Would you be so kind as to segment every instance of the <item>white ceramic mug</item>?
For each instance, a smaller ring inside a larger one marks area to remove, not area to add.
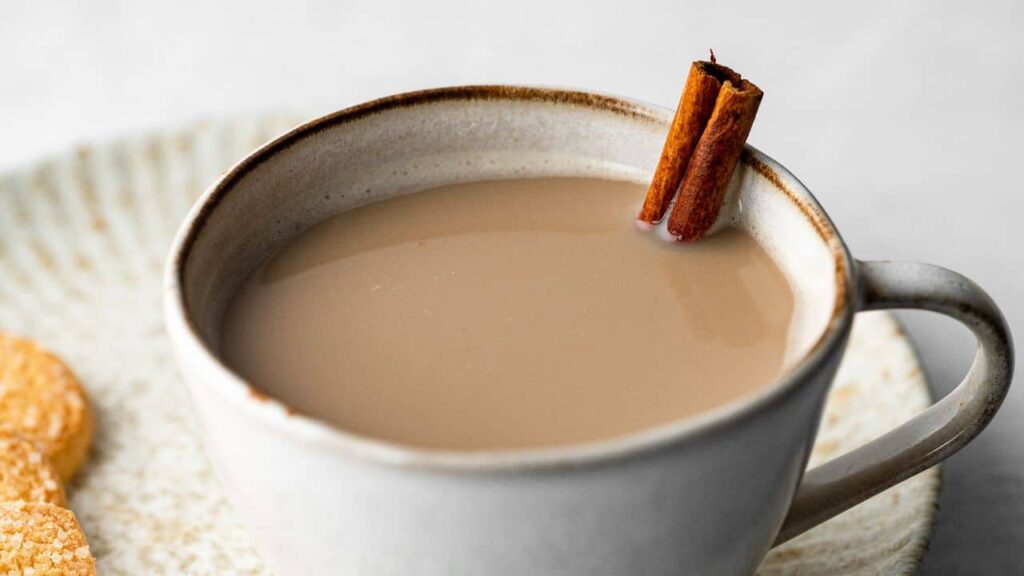
[[[313,120],[259,149],[226,174],[193,208],[175,240],[166,275],[165,320],[211,455],[227,493],[272,569],[281,576],[320,574],[450,576],[506,575],[619,576],[750,573],[772,546],[941,461],[970,441],[989,421],[1007,392],[1012,370],[1012,345],[1006,323],[991,299],[971,281],[952,272],[924,264],[855,261],[814,197],[784,167],[749,147],[731,183],[733,212],[723,217],[754,234],[786,274],[797,296],[788,371],[766,390],[699,416],[627,436],[583,445],[538,450],[467,453],[430,451],[359,437],[304,416],[254,390],[217,359],[219,317],[243,276],[270,252],[322,218],[369,202],[445,183],[520,176],[595,176],[648,181],[658,157],[672,111],[601,95],[551,89],[491,86],[441,89],[389,97]],[[845,347],[855,312],[883,308],[921,308],[947,314],[966,324],[979,340],[976,360],[961,385],[922,415],[863,447],[803,474],[825,399]]]

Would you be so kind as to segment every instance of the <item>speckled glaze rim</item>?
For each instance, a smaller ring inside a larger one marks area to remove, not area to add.
[[[388,96],[329,114],[304,123],[256,150],[233,167],[198,199],[175,236],[164,274],[164,316],[168,331],[186,335],[180,341],[185,353],[207,373],[217,375],[204,385],[212,386],[267,425],[302,440],[381,464],[451,471],[480,472],[594,466],[646,454],[693,441],[733,425],[770,406],[779,403],[812,381],[811,375],[822,368],[848,337],[855,311],[852,257],[832,222],[808,189],[781,165],[748,144],[741,161],[765,178],[805,215],[831,253],[835,271],[835,305],[826,328],[803,358],[765,390],[702,414],[624,436],[593,442],[538,449],[465,452],[425,449],[357,435],[295,411],[279,399],[260,393],[227,367],[201,337],[185,306],[184,273],[195,242],[211,215],[240,179],[271,157],[313,135],[364,118],[388,111],[438,103],[481,100],[554,104],[625,116],[635,120],[667,127],[672,111],[623,98],[568,89],[502,85],[481,85],[431,89]]]

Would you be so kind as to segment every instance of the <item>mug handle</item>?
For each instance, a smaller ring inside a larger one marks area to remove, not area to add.
[[[1004,318],[993,300],[974,282],[950,270],[927,264],[879,261],[857,263],[860,311],[887,309],[922,309],[941,313],[960,321],[973,332],[977,340],[977,352],[967,376],[952,392],[921,414],[879,438],[813,469],[804,475],[775,543],[781,544],[878,493],[944,460],[972,440],[989,422],[1007,394],[1013,370],[1014,354],[1011,335]]]

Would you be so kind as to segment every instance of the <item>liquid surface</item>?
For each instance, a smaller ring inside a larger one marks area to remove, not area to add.
[[[298,236],[247,279],[225,313],[221,346],[226,363],[253,384],[300,411],[360,435],[434,449],[471,450],[540,447],[606,439],[663,424],[713,408],[768,386],[780,373],[794,297],[783,276],[765,252],[744,232],[728,229],[693,245],[671,244],[634,228],[634,213],[646,187],[633,183],[592,179],[551,178],[481,182],[448,186],[379,202],[330,218]]]

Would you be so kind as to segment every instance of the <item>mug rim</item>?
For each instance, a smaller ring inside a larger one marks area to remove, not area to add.
[[[184,273],[195,242],[214,211],[239,180],[273,156],[317,134],[369,116],[416,106],[443,102],[483,100],[556,104],[608,112],[667,127],[673,111],[635,100],[593,92],[561,88],[512,85],[469,85],[428,89],[391,95],[310,119],[253,151],[215,181],[195,202],[176,233],[164,273],[163,313],[165,326],[179,360],[188,354],[206,376],[202,384],[233,400],[233,407],[282,433],[374,463],[407,467],[461,471],[493,471],[598,465],[679,445],[734,425],[779,402],[813,381],[811,377],[845,341],[853,321],[853,259],[833,223],[809,190],[782,165],[748,144],[739,161],[760,174],[801,211],[828,249],[835,266],[835,303],[826,327],[801,359],[761,390],[706,411],[624,435],[586,442],[538,448],[465,451],[431,449],[360,435],[298,411],[280,399],[257,389],[227,366],[201,336],[185,304]]]

